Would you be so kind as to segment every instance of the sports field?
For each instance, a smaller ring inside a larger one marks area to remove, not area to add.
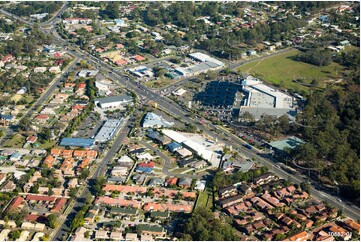
[[[328,66],[320,67],[298,61],[292,60],[292,57],[298,54],[299,50],[294,50],[289,52],[267,58],[263,59],[259,61],[246,64],[238,68],[237,71],[253,75],[273,84],[277,84],[286,89],[290,88],[307,91],[308,88],[292,81],[295,79],[303,79],[305,83],[311,83],[315,79],[319,82],[321,86],[324,81],[331,81],[340,78],[339,74],[342,72],[342,68],[338,63],[333,63]]]

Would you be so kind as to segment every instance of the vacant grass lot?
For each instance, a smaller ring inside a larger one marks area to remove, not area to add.
[[[20,148],[25,144],[25,140],[26,141],[24,136],[20,134],[15,134],[12,138],[6,141],[4,145],[6,147],[16,148]]]
[[[342,67],[336,63],[324,67],[320,67],[305,63],[293,60],[291,57],[295,56],[300,52],[297,50],[296,50],[264,59],[260,61],[249,63],[242,66],[237,69],[238,72],[250,74],[270,83],[275,84],[287,89],[291,88],[299,90],[303,90],[307,91],[308,87],[303,86],[292,81],[295,79],[299,79],[303,78],[305,83],[311,83],[314,79],[318,80],[321,85],[323,81],[340,78],[339,74],[341,73]]]
[[[169,78],[163,77],[157,80],[154,80],[142,83],[147,87],[157,89],[165,87],[175,82],[173,81],[175,80],[173,80]]]
[[[199,193],[199,196],[198,201],[196,207],[203,207],[207,208],[212,209],[213,203],[212,198],[212,194],[207,189],[204,191]]]

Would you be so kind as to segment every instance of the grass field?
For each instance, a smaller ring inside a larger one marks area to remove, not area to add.
[[[341,73],[342,67],[335,62],[328,66],[320,67],[302,62],[296,61],[291,58],[299,53],[298,49],[293,51],[263,59],[259,61],[246,64],[237,69],[238,72],[250,74],[270,83],[275,84],[287,89],[291,88],[294,89],[307,91],[308,87],[303,86],[292,81],[295,79],[303,78],[305,83],[311,83],[314,79],[318,80],[321,85],[323,81],[340,78],[339,74]]]
[[[169,78],[163,77],[158,80],[148,81],[149,82],[144,82],[144,85],[147,87],[153,88],[155,89],[162,88],[171,84],[175,81]]]
[[[209,191],[205,190],[205,191],[199,193],[199,199],[198,197],[197,207],[208,207],[206,208],[212,209],[213,203],[212,199],[212,195]]]
[[[25,144],[25,138],[24,136],[20,134],[17,134],[15,135],[10,139],[6,141],[4,145],[5,147],[20,148]]]

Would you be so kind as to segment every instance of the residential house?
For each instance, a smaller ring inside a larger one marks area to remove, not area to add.
[[[301,231],[303,232],[300,232],[285,239],[284,241],[306,241],[310,239],[310,234],[309,234],[305,231]]]
[[[0,173],[0,185],[4,183],[6,180],[6,176],[7,178],[6,173]]]
[[[237,194],[237,187],[233,185],[232,185],[225,187],[221,189],[219,189],[218,194],[220,198],[222,198],[232,196],[236,194]]]
[[[108,231],[103,231],[97,230],[99,231],[95,231],[95,233],[94,238],[97,239],[102,239],[109,240],[109,238]]]
[[[163,227],[161,226],[155,225],[143,224],[139,224],[137,227],[137,229],[140,233],[142,235],[151,235],[155,237],[164,237],[166,233]]]
[[[243,201],[243,195],[239,195],[241,194],[235,196],[229,197],[228,197],[217,202],[220,204],[221,208],[225,208],[241,202]]]
[[[0,191],[3,192],[10,192],[14,191],[15,187],[16,189],[16,184],[12,181],[6,181],[2,187]]]
[[[179,178],[178,182],[178,186],[182,188],[190,188],[192,183],[192,179],[191,178],[183,177],[181,178]]]

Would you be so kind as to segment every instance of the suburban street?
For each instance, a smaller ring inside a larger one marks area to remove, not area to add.
[[[132,125],[131,119],[126,119],[123,123],[121,128],[120,128],[116,137],[109,150],[105,152],[105,156],[97,166],[94,172],[87,180],[94,180],[98,177],[105,175],[107,169],[106,169],[108,162],[112,160],[117,153],[124,140],[127,136],[130,130],[129,125]],[[68,233],[68,230],[71,223],[76,214],[81,208],[84,204],[84,200],[89,192],[90,187],[87,183],[84,189],[80,189],[80,194],[78,193],[75,199],[75,203],[67,208],[69,210],[68,214],[64,214],[62,219],[60,225],[53,234],[53,237],[49,240],[54,240],[58,241],[62,240],[62,236]]]

